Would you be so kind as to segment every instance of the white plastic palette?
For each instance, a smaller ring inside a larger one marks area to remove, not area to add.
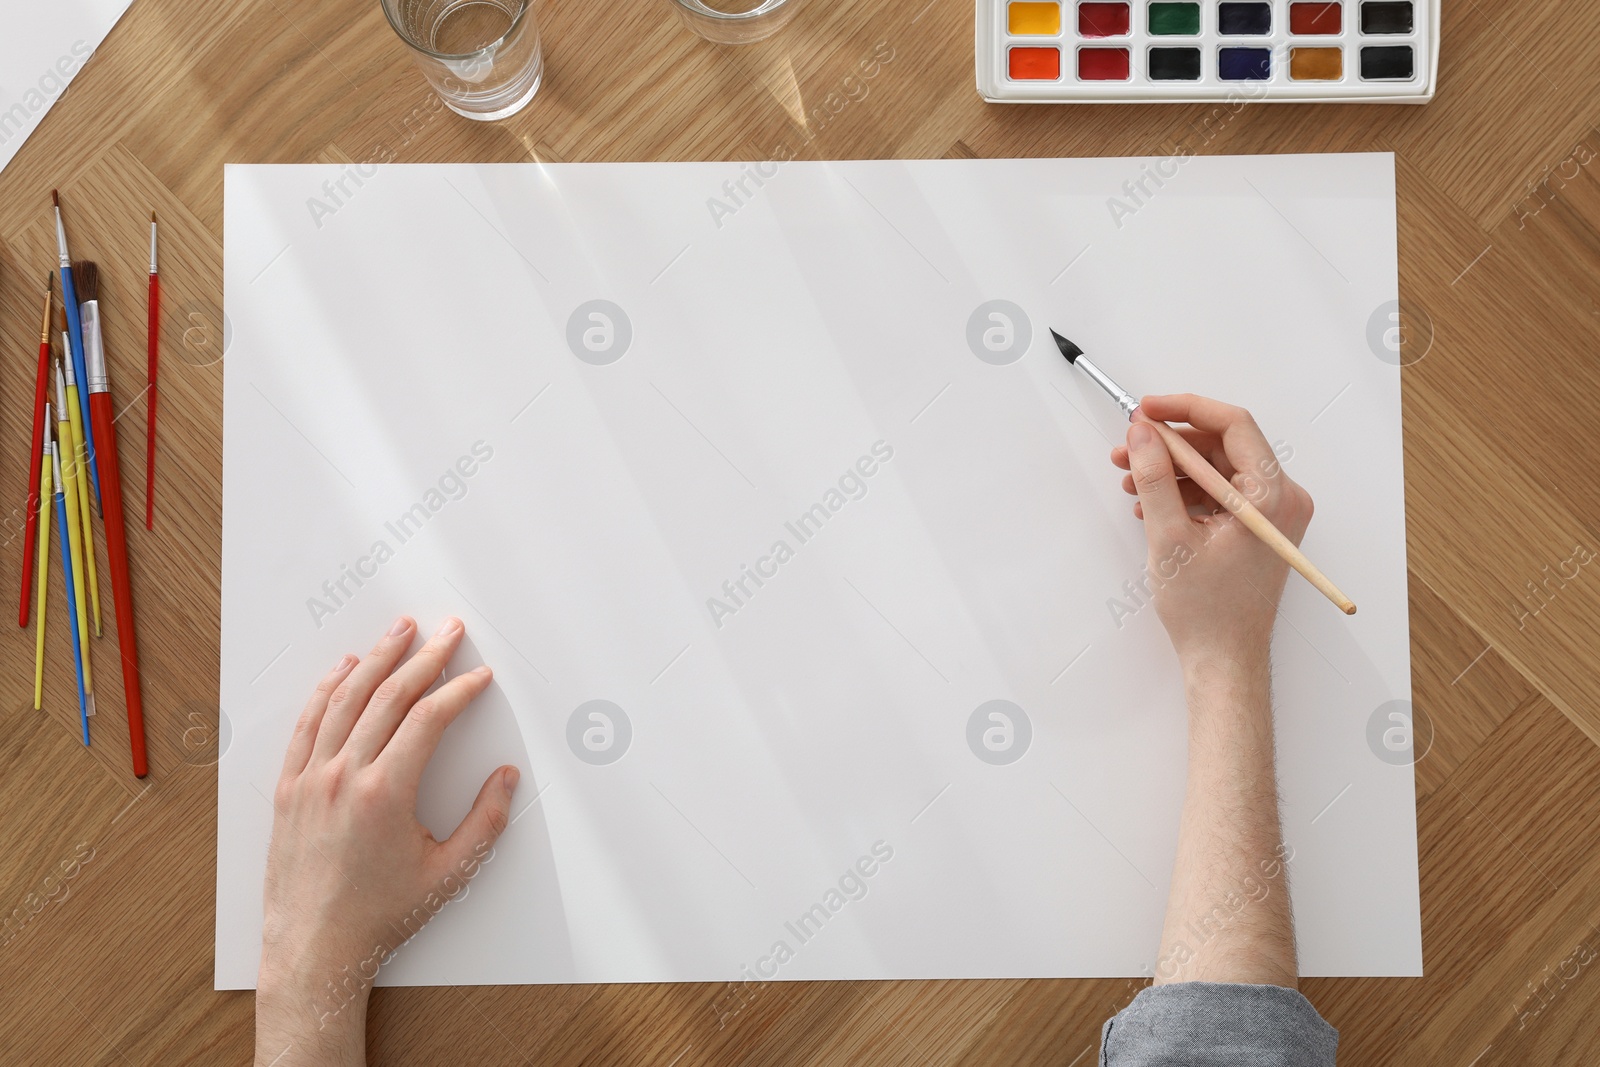
[[[1183,102],[1201,100],[1424,103],[1433,97],[1437,76],[1439,10],[1435,0],[994,0],[976,0],[976,68],[979,93],[990,102]]]

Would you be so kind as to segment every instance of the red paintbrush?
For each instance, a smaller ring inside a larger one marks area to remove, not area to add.
[[[82,301],[82,317],[89,406],[100,471],[103,523],[113,587],[118,638],[135,776],[142,778],[147,774],[146,747],[130,577],[128,568],[117,445],[99,309],[97,268],[93,262],[82,262],[74,269]]]
[[[151,211],[149,279],[147,323],[147,430],[145,516],[146,530],[153,530],[153,516],[157,436],[156,432],[158,363],[159,359],[159,323],[160,289],[157,262],[157,232],[156,213]]]
[[[39,495],[42,455],[39,449],[33,448],[30,469],[26,521],[19,615],[19,626],[28,626],[30,598],[38,517],[42,501]],[[41,332],[31,441],[40,441],[46,396],[50,347],[49,336],[52,293],[50,277],[47,273],[46,297]]]

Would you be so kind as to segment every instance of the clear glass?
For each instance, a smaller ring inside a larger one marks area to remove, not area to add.
[[[672,0],[681,19],[689,29],[706,40],[719,44],[750,44],[764,39],[779,31],[794,15],[803,0]]]
[[[477,120],[498,120],[515,114],[534,97],[542,80],[542,53],[531,0],[381,0],[388,21],[408,47],[414,61],[447,107],[464,117]]]

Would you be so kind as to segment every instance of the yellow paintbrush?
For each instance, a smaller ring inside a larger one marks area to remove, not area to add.
[[[76,511],[80,517],[79,526],[88,581],[88,595],[92,611],[95,636],[99,637],[102,632],[94,547],[90,500],[92,491],[87,471],[87,449],[85,431],[79,407],[79,389],[72,361],[64,362],[65,398],[58,401],[66,407],[72,432],[70,444],[66,435],[60,439],[66,454],[77,475]],[[58,322],[62,331],[64,345],[67,337],[65,313],[58,313]],[[75,506],[70,483],[67,502],[70,510]]]
[[[42,686],[43,678],[49,547],[50,516],[52,509],[48,503],[52,498],[52,449],[49,434],[51,408],[47,400],[42,421],[40,506],[38,514],[37,564],[36,641],[36,664],[34,698],[36,711],[42,709]]]
[[[57,363],[55,375],[58,414],[58,458],[61,469],[71,569],[74,581],[73,593],[81,652],[85,694],[93,693],[88,637],[88,614],[86,606],[84,563],[85,547],[81,538],[78,499],[80,473],[76,459],[78,451],[68,443],[75,443],[70,418],[64,414],[69,410],[61,366]]]

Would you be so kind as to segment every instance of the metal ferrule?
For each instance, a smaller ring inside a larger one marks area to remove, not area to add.
[[[157,274],[157,224],[153,220],[150,227],[150,248],[149,271],[151,275]]]
[[[66,369],[67,381],[71,384],[76,385],[74,362],[71,356],[70,339],[68,333],[64,331],[60,334],[61,342],[61,349],[64,354],[61,360]]]
[[[41,436],[41,454],[47,457],[53,455],[53,446],[51,436],[51,403],[47,400],[44,406],[44,415]]]
[[[90,393],[107,392],[109,387],[97,301],[88,301],[80,306],[80,317],[84,351],[85,372],[87,379],[87,388]]]
[[[58,421],[67,421],[69,408],[67,404],[65,388],[71,380],[71,359],[64,361],[66,368],[64,379],[62,363],[57,363],[55,373],[57,414]]]
[[[55,207],[55,219],[58,244],[59,265],[63,268],[70,268],[71,262],[68,251],[67,242],[64,225],[59,207]]]
[[[1086,373],[1109,395],[1114,399],[1127,417],[1131,420],[1139,405],[1139,401],[1126,391],[1114,379],[1098,368],[1086,355],[1079,355],[1074,363]]]
[[[51,453],[53,488],[54,495],[63,495],[63,488],[61,470],[59,459],[59,455],[53,447]]]

